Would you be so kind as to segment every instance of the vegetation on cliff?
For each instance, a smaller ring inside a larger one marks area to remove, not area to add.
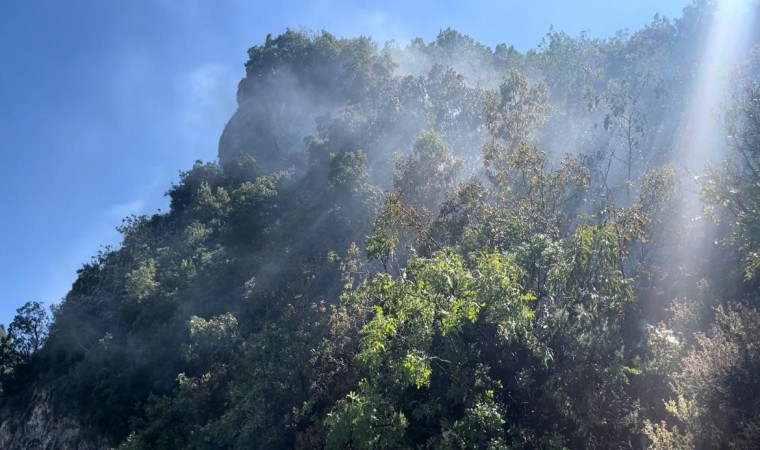
[[[709,65],[701,56],[715,16],[715,4],[696,2],[676,21],[658,17],[642,30],[602,40],[550,31],[541,47],[524,54],[504,44],[490,49],[451,29],[429,44],[417,38],[407,45],[289,30],[252,48],[238,92],[238,108],[221,137],[218,163],[198,162],[168,190],[169,212],[127,218],[120,229],[124,241],[83,265],[66,299],[49,315],[35,302],[24,306],[1,339],[2,400],[8,409],[44,389],[59,413],[87,425],[82,432],[104,437],[120,448],[630,448],[757,447],[760,443],[760,318],[758,288],[760,265],[760,68],[757,50],[729,69],[722,139],[710,143],[714,159],[707,173],[689,163],[690,89]],[[699,202],[707,215],[695,217],[689,203]]]

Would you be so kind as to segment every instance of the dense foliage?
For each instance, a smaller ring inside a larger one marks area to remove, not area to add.
[[[82,266],[70,292],[50,317],[40,303],[27,303],[0,337],[2,400],[8,409],[39,390],[49,392],[57,411],[86,425],[83,432],[106,438],[120,449],[175,448],[525,448],[757,448],[760,444],[760,296],[760,66],[757,53],[732,72],[733,101],[725,109],[728,156],[699,178],[702,203],[713,224],[687,217],[681,201],[695,194],[678,140],[689,87],[704,63],[699,58],[714,14],[711,2],[694,2],[677,21],[658,17],[640,31],[603,40],[550,31],[541,47],[523,54],[503,44],[491,49],[453,30],[443,30],[432,44],[415,38],[406,48],[390,41],[381,49],[369,38],[339,39],[330,34],[290,30],[250,49],[236,111],[221,137],[218,163],[198,162],[169,189],[170,212],[126,218],[122,227],[123,241]]]

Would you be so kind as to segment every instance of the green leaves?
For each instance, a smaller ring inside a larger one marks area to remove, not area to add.
[[[749,290],[756,290],[760,268],[760,263],[757,256],[760,251],[760,149],[760,86],[755,75],[746,74],[737,80],[736,106],[727,112],[727,123],[731,148],[731,156],[719,166],[710,170],[701,182],[701,193],[707,213],[714,219],[727,219],[733,227],[724,242],[740,256],[743,266],[741,272]]]
[[[346,399],[338,401],[335,408],[325,420],[329,430],[326,441],[326,448],[338,450],[348,448],[354,448],[358,450],[384,448],[395,448],[403,446],[403,439],[408,423],[406,416],[395,408],[380,396],[371,394],[367,395],[350,392]]]
[[[526,76],[514,69],[504,79],[499,88],[498,92],[490,91],[485,96],[486,120],[486,126],[493,137],[506,143],[507,147],[512,147],[521,142],[528,142],[529,138],[535,127],[545,122],[549,108],[546,85],[541,84],[531,85]]]
[[[569,296],[577,301],[584,302],[589,309],[595,310],[601,302],[609,302],[613,310],[631,300],[633,295],[631,281],[624,276],[623,269],[625,250],[621,245],[618,228],[615,224],[610,223],[602,226],[583,226],[578,228],[573,235],[569,237],[565,250],[565,254],[550,272],[548,282],[551,292],[556,295]]]
[[[673,23],[660,19],[639,33],[602,40],[550,31],[542,47],[524,55],[502,44],[493,51],[452,30],[444,30],[433,44],[416,40],[405,50],[391,42],[382,50],[369,38],[339,39],[329,34],[290,30],[251,49],[235,112],[220,141],[220,164],[196,162],[169,191],[170,212],[125,219],[121,248],[109,249],[84,266],[57,315],[48,344],[21,349],[16,325],[2,342],[4,360],[16,366],[20,350],[47,364],[43,378],[18,376],[27,386],[50,379],[64,406],[77,405],[79,417],[129,448],[545,448],[628,447],[645,432],[656,445],[704,444],[712,431],[751,438],[760,428],[756,404],[742,402],[741,392],[756,392],[755,312],[721,316],[706,335],[644,324],[661,319],[664,302],[683,295],[696,277],[717,278],[715,267],[744,276],[740,289],[727,280],[718,297],[673,310],[695,324],[710,321],[696,313],[728,298],[756,303],[760,269],[759,88],[750,77],[728,119],[735,156],[703,180],[703,196],[712,214],[729,226],[730,258],[705,258],[709,271],[688,273],[674,262],[678,217],[672,217],[681,172],[664,165],[680,131],[670,125],[682,105],[664,109],[662,77],[683,81],[693,67],[693,54],[675,66],[657,66],[680,51],[695,17]],[[669,409],[681,428],[644,422],[667,417]],[[670,384],[678,389],[667,409],[661,404]],[[713,424],[709,409],[723,412]],[[629,193],[619,208],[615,195]]]
[[[191,316],[188,322],[188,327],[190,335],[190,341],[185,350],[185,358],[191,361],[201,359],[208,361],[225,361],[232,354],[236,353],[241,340],[238,329],[238,321],[234,315],[227,313],[207,320],[197,316]]]
[[[382,446],[392,445],[383,428],[363,421],[376,419],[376,415],[365,416],[370,411],[383,411],[384,420],[389,421],[395,410],[404,419],[394,423],[431,427],[429,432],[453,439],[454,431],[445,432],[439,421],[448,418],[461,421],[454,428],[466,427],[471,434],[464,439],[476,446],[475,429],[489,429],[489,435],[502,436],[494,441],[503,443],[503,421],[492,398],[499,384],[491,380],[485,355],[488,340],[497,339],[504,346],[528,332],[533,313],[527,305],[536,298],[522,292],[518,282],[520,271],[509,257],[496,253],[473,255],[470,263],[454,253],[437,252],[431,259],[411,256],[404,277],[393,279],[383,273],[351,295],[373,300],[372,313],[361,331],[361,346],[358,356],[364,375],[358,394],[338,403],[327,422],[336,441],[344,445],[364,446],[367,441]],[[447,395],[459,394],[446,401],[469,408],[465,416],[450,416],[441,402]],[[409,389],[429,392],[424,399],[409,405],[404,395]],[[369,428],[362,430],[363,442],[356,434],[359,420]],[[470,372],[475,366],[480,368],[475,376]]]
[[[14,359],[7,351],[11,350],[22,357],[23,359],[28,360],[37,352],[41,349],[48,336],[48,331],[50,324],[50,317],[46,309],[42,303],[34,301],[27,302],[16,310],[16,314],[8,327],[7,337],[4,331],[0,337],[0,345],[2,345],[3,359],[7,358]],[[3,372],[8,369],[7,361],[3,361],[2,367],[0,368]],[[10,349],[6,348],[9,343]]]
[[[414,142],[411,155],[405,158],[397,158],[394,165],[393,184],[395,190],[401,193],[401,198],[409,205],[415,208],[424,208],[429,211],[435,212],[441,203],[456,184],[458,175],[462,167],[462,162],[452,156],[446,143],[438,133],[432,130],[423,130]]]
[[[137,268],[130,272],[127,276],[125,287],[128,298],[134,301],[141,301],[146,299],[158,291],[159,285],[155,278],[156,276],[156,265],[154,259],[148,259],[140,264]]]

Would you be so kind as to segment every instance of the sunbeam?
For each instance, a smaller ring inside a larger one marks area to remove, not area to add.
[[[678,263],[684,272],[685,280],[698,281],[692,278],[699,275],[701,269],[709,269],[708,255],[710,246],[715,244],[707,232],[705,220],[701,217],[701,204],[698,196],[700,176],[707,167],[718,162],[726,157],[727,141],[724,125],[721,116],[729,99],[732,75],[738,63],[749,53],[755,24],[756,9],[755,2],[744,0],[726,0],[717,2],[711,18],[711,23],[702,45],[703,51],[696,66],[697,72],[693,75],[687,107],[684,111],[676,145],[679,163],[682,169],[689,177],[683,180],[680,208],[681,219],[688,232],[681,234],[680,250]],[[694,287],[684,285],[684,296]]]
[[[717,161],[724,156],[726,139],[717,112],[725,100],[730,81],[731,73],[737,63],[748,52],[753,29],[755,8],[747,0],[725,0],[717,3],[711,26],[703,47],[704,49],[691,90],[690,98],[678,144],[679,149],[686,152],[684,160],[687,169],[694,174],[704,170],[706,164]]]
[[[4,69],[0,75],[0,137],[5,158],[0,166],[0,244],[0,449],[57,448],[283,448],[630,448],[760,448],[760,145],[760,0],[568,1],[380,2],[317,0],[287,2],[130,2],[126,7],[78,0],[63,2],[15,2],[0,15]]]

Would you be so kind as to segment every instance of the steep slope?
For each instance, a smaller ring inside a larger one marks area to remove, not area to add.
[[[700,57],[715,9],[708,3],[694,3],[676,22],[658,17],[642,31],[601,41],[552,31],[540,49],[522,54],[503,44],[492,50],[452,30],[443,30],[433,43],[414,40],[406,47],[290,30],[250,49],[236,109],[219,142],[219,163],[198,162],[169,189],[170,212],[125,219],[121,247],[105,250],[84,266],[55,316],[43,347],[24,352],[18,327],[2,338],[2,419],[0,442],[6,448],[247,448],[600,448],[751,446],[759,437],[760,405],[738,394],[760,388],[759,356],[752,343],[758,319],[756,195],[758,147],[758,64],[750,54],[729,85],[741,93],[730,106],[733,153],[701,183],[703,200],[726,225],[715,230],[714,267],[686,250],[709,234],[682,211],[690,188],[679,138],[688,127],[688,88],[705,64]]]

